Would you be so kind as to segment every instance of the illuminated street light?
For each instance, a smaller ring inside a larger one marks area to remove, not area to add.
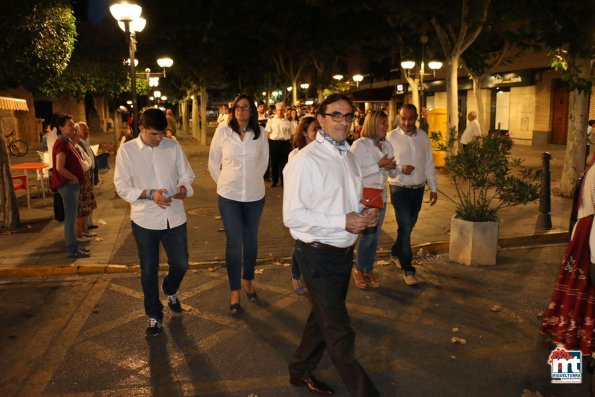
[[[333,78],[334,79],[338,81],[342,80],[344,76],[340,74],[336,74],[332,76]]]
[[[359,87],[359,83],[363,80],[364,76],[360,74],[357,74],[352,77],[352,78],[356,83],[356,87]]]
[[[140,16],[142,12],[142,7],[136,4],[126,2],[110,5],[110,12],[117,21],[120,27],[126,34],[129,47],[129,57],[133,114],[133,133],[136,135],[138,131],[138,110],[136,92],[136,72],[135,68],[136,36],[136,32],[141,32],[144,28],[146,24],[146,20]]]

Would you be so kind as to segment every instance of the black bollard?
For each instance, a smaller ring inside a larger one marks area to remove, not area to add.
[[[547,230],[552,230],[552,225],[550,212],[551,210],[550,183],[550,164],[551,154],[545,151],[542,155],[542,177],[538,219],[536,223],[536,229]]]

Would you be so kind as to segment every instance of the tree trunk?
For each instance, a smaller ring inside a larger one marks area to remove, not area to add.
[[[446,84],[447,94],[447,112],[448,128],[455,127],[453,128],[458,129],[459,116],[458,103],[458,77],[459,55],[452,54],[446,62],[447,66]]]
[[[180,106],[180,110],[182,118],[182,124],[181,126],[183,131],[187,133],[189,132],[189,127],[188,106],[188,97],[186,97],[181,101]]]
[[[564,197],[571,197],[579,177],[585,168],[586,137],[587,121],[588,121],[590,92],[580,92],[575,89],[570,91],[569,102],[569,108],[568,133],[565,157],[560,186],[560,194]],[[573,62],[580,70],[580,76],[588,79],[590,68],[590,59],[574,59]]]
[[[417,109],[418,114],[421,114],[420,102],[419,93],[419,86],[420,82],[419,78],[417,78],[409,77],[405,76],[406,80],[408,83],[411,89],[411,104],[413,104]]]
[[[192,101],[192,135],[194,139],[199,140],[200,129],[199,126],[199,113],[198,94],[194,93]]]
[[[14,190],[12,182],[12,175],[10,167],[10,161],[4,135],[4,131],[0,128],[0,232],[15,230],[20,224],[20,219],[15,191]]]
[[[201,97],[200,106],[201,122],[200,145],[207,145],[207,114],[206,116],[208,98],[207,93],[206,85],[202,83],[201,88]]]
[[[483,76],[473,76],[472,74],[473,89],[477,104],[477,111],[478,121],[481,129],[484,134],[486,131],[485,125],[484,108],[483,99],[481,93],[480,83]]]

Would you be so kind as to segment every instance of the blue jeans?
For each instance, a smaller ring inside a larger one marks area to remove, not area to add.
[[[230,288],[232,291],[241,289],[241,278],[248,280],[254,280],[254,270],[256,262],[259,224],[265,201],[264,197],[258,201],[250,202],[243,202],[227,199],[218,195],[218,204],[225,230],[226,236],[226,264]],[[242,266],[243,268],[243,278],[242,275]]]
[[[414,227],[417,221],[419,212],[421,209],[424,192],[424,188],[412,189],[390,185],[391,201],[395,211],[395,215],[398,227],[397,238],[391,249],[391,255],[398,257],[402,269],[408,274],[415,274],[415,269],[412,265],[411,234]]]
[[[76,238],[76,232],[75,228],[78,212],[80,193],[80,185],[67,180],[65,185],[57,189],[62,199],[64,208],[64,233],[66,246],[68,254],[74,254],[78,252],[79,248]]]
[[[163,317],[163,306],[159,298],[158,274],[159,268],[159,243],[162,243],[167,255],[169,270],[163,281],[163,289],[165,294],[172,295],[177,292],[188,267],[187,230],[186,223],[176,227],[159,230],[146,229],[131,221],[132,231],[135,238],[140,261],[141,273],[141,283],[144,295],[144,301],[145,313],[150,317],[161,321]]]
[[[372,272],[375,259],[376,250],[379,236],[385,215],[386,209],[386,203],[383,208],[379,209],[379,216],[380,216],[378,224],[375,229],[371,230],[366,229],[365,231],[361,233],[359,239],[356,259],[354,264],[355,268],[363,272],[368,273]]]

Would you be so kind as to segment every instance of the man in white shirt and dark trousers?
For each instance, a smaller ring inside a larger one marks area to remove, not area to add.
[[[417,112],[416,107],[411,104],[405,104],[399,111],[399,127],[389,133],[386,140],[393,146],[393,150],[397,173],[396,177],[388,177],[392,202],[398,227],[397,238],[391,249],[391,260],[404,270],[404,282],[410,286],[417,284],[416,271],[412,264],[411,233],[417,221],[422,204],[426,181],[430,188],[430,203],[433,207],[437,200],[437,188],[434,163],[431,146],[427,133],[420,129],[416,128]]]
[[[162,290],[167,295],[170,311],[181,314],[182,310],[177,294],[181,282],[188,267],[188,258],[186,216],[182,200],[193,195],[192,183],[195,176],[185,155],[177,142],[164,137],[167,121],[165,115],[161,110],[153,108],[145,111],[142,116],[139,136],[121,146],[117,153],[114,182],[118,195],[131,204],[131,217],[132,231],[137,244],[141,269],[141,282],[143,290],[145,311],[149,318],[149,326],[145,333],[155,336],[160,333],[163,316],[163,306],[160,301],[158,276],[159,264],[159,243],[163,243],[168,259],[169,271],[163,281]]]
[[[318,109],[317,118],[321,128],[313,142],[302,149],[284,169],[285,180],[283,204],[283,221],[296,241],[294,255],[311,298],[312,308],[303,333],[302,340],[289,363],[290,383],[296,386],[306,387],[310,393],[329,397],[334,391],[328,386],[312,375],[326,348],[343,381],[353,396],[369,397],[380,396],[376,387],[354,356],[355,336],[345,304],[353,261],[353,247],[358,235],[368,227],[376,227],[379,217],[378,209],[364,208],[360,203],[362,192],[361,173],[346,141],[354,117],[353,106],[348,98],[342,94],[331,94],[323,101]]]
[[[481,129],[479,123],[477,119],[477,114],[474,110],[468,113],[468,118],[469,122],[466,128],[461,136],[460,141],[463,146],[463,150],[466,150],[467,145],[473,142],[478,141],[481,137]]]
[[[291,150],[291,146],[290,142],[295,130],[293,123],[285,118],[285,104],[280,102],[275,105],[276,112],[276,116],[268,120],[265,129],[269,143],[270,165],[272,177],[272,183],[271,187],[276,187],[280,181],[282,187],[283,185],[283,176],[282,172],[287,162],[288,156]]]

